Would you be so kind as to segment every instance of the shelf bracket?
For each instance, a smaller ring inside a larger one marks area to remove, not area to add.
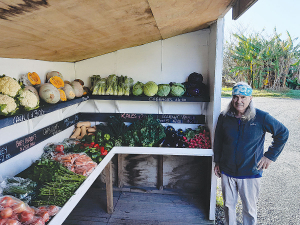
[[[120,110],[119,105],[117,100],[115,100],[114,103],[115,103],[115,107],[116,111],[115,110],[116,113],[120,113]]]
[[[158,109],[158,114],[164,114],[163,105],[163,101],[159,101],[158,104],[159,104]]]

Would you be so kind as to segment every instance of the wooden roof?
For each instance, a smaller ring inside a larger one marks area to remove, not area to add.
[[[230,8],[232,0],[0,0],[0,57],[7,58],[17,58],[36,59],[50,61],[56,61],[73,62],[97,56],[118,50],[172,37],[177,35],[202,29],[207,27]]]

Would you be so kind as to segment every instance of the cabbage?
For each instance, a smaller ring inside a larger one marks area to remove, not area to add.
[[[143,83],[138,81],[136,84],[135,83],[132,89],[132,94],[136,96],[138,96],[142,94],[143,92],[143,88],[144,84]]]
[[[201,84],[203,80],[203,78],[202,74],[201,74],[194,72],[190,74],[188,78],[188,82],[191,83],[197,84]]]
[[[155,82],[151,81],[147,82],[144,86],[143,91],[145,95],[150,97],[156,95],[158,90],[158,86]]]
[[[171,94],[173,96],[180,97],[184,94],[186,90],[184,85],[180,83],[173,83],[171,87],[170,95]]]
[[[169,92],[170,94],[170,89],[171,89],[169,85],[170,84],[159,84],[158,86],[158,90],[157,95],[160,96],[165,97],[163,96],[168,96]]]

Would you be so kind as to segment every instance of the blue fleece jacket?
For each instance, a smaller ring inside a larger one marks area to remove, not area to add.
[[[256,109],[256,116],[249,121],[245,120],[241,120],[233,116],[228,113],[224,115],[220,114],[215,131],[214,146],[213,148],[214,152],[214,162],[219,164],[220,170],[226,174],[234,177],[258,175],[257,165],[259,161],[264,155],[271,160],[275,161],[279,155],[281,153],[288,138],[289,133],[287,128],[281,123],[270,115],[262,110]],[[272,134],[273,141],[266,152],[264,154],[264,144],[266,131]]]

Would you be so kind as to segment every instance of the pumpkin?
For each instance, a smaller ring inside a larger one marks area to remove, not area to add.
[[[65,87],[64,86],[64,81],[58,76],[54,76],[50,78],[49,81],[51,84],[57,88]]]
[[[29,72],[26,74],[21,75],[20,82],[21,82],[26,86],[38,85],[41,84],[41,80],[39,76],[36,72]]]
[[[77,81],[73,81],[71,84],[71,85],[73,88],[75,92],[75,96],[77,97],[81,97],[82,96],[84,91],[83,90],[83,86]]]
[[[46,81],[48,81],[51,77],[56,76],[60,77],[63,81],[64,80],[62,74],[60,72],[56,71],[50,71],[52,72],[48,72],[46,75]]]
[[[48,103],[53,104],[57,103],[60,99],[60,91],[50,83],[46,83],[40,86],[39,91],[40,98],[44,100],[44,101]]]
[[[84,90],[83,95],[86,95],[90,93],[90,91],[88,87],[84,86],[83,89]]]
[[[27,75],[28,79],[32,85],[37,85],[41,83],[41,81],[39,75],[35,72],[30,73],[30,71]]]
[[[58,89],[60,93],[60,101],[67,101],[67,98],[65,93],[62,89]]]
[[[62,89],[65,93],[68,100],[74,99],[75,97],[75,92],[73,88],[70,84],[65,84],[65,85]]]
[[[80,79],[76,79],[74,81],[80,82],[79,83],[83,86],[84,86],[84,82]]]

